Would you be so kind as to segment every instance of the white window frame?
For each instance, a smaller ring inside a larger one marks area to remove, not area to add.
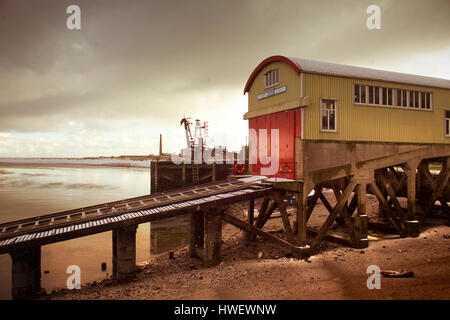
[[[338,101],[337,99],[329,98],[320,98],[320,106],[319,110],[320,110],[319,118],[320,132],[336,133],[339,131],[337,130],[338,124]],[[327,120],[328,128],[330,127],[330,120],[329,113],[330,109],[323,109],[323,100],[332,101],[334,102],[335,122],[335,129],[325,129],[322,126],[322,111],[325,110],[327,111]]]

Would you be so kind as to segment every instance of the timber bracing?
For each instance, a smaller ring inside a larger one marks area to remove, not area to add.
[[[254,202],[250,203],[247,224],[228,217],[223,218],[238,227],[249,232],[248,239],[253,240],[257,234],[292,249],[292,253],[301,251],[303,258],[320,249],[323,240],[332,241],[358,248],[368,247],[368,228],[387,230],[396,233],[402,237],[418,236],[422,224],[427,222],[427,218],[431,216],[450,220],[450,213],[448,203],[450,199],[450,146],[429,146],[340,143],[298,142],[300,151],[296,157],[301,163],[298,167],[302,176],[296,181],[272,182],[276,191],[263,199],[258,218],[254,221],[253,214]],[[276,208],[279,209],[287,241],[274,240],[272,235],[264,232],[262,228]],[[314,213],[314,208],[320,199],[329,214],[317,230],[308,227],[308,221]],[[287,216],[285,206],[281,199],[286,191],[296,198],[296,216],[292,226]],[[366,194],[373,194],[379,203],[378,217],[377,221],[370,221],[366,212]],[[335,198],[334,207],[324,195],[324,189],[331,189]],[[330,230],[334,223],[346,231],[343,235]],[[330,167],[326,168],[319,165],[321,159]],[[328,147],[330,152],[326,153]]]

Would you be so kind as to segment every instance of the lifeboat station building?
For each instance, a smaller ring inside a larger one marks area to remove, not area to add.
[[[379,213],[401,236],[418,235],[418,224],[437,207],[448,214],[450,166],[450,80],[343,65],[282,56],[272,56],[259,63],[249,77],[243,92],[248,95],[248,111],[244,115],[251,129],[255,129],[259,141],[261,129],[267,129],[267,154],[271,155],[270,130],[279,129],[279,142],[276,146],[279,154],[279,170],[271,177],[284,178],[287,190],[294,191],[298,204],[295,232],[300,243],[306,243],[306,225],[316,203],[320,198],[330,212],[330,216],[320,230],[318,239],[322,239],[331,224],[340,216],[344,222],[351,223],[354,231],[353,236],[357,245],[364,247],[367,233],[367,217],[365,213],[366,192],[375,195],[379,202]],[[323,188],[332,188],[336,197],[336,207],[332,207],[322,194]],[[258,156],[258,162],[249,167],[251,174],[260,176],[262,167],[271,165],[262,164]],[[407,207],[400,201],[399,197],[407,198]],[[436,166],[438,171],[430,170],[430,166]]]

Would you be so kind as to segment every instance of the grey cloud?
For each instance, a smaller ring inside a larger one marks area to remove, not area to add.
[[[411,53],[437,51],[450,44],[449,2],[445,0],[415,1],[406,0],[390,1],[355,0],[331,1],[289,1],[231,0],[146,1],[142,0],[126,1],[80,0],[76,2],[82,9],[82,30],[70,31],[65,28],[66,7],[74,2],[66,0],[40,1],[7,0],[0,2],[0,68],[3,79],[10,79],[21,92],[13,101],[1,101],[2,91],[0,87],[0,130],[23,131],[64,131],[68,120],[83,121],[85,127],[101,130],[113,130],[134,123],[157,122],[162,125],[195,108],[191,103],[192,94],[233,90],[240,94],[250,72],[264,58],[274,53],[344,63],[377,63],[407,56]],[[41,80],[31,84],[36,90],[46,92],[55,74],[63,79],[54,92],[37,97],[31,96],[19,76],[29,71]],[[378,3],[382,9],[382,31],[369,31],[365,26],[367,5]]]

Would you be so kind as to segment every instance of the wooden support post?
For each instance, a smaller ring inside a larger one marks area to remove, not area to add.
[[[250,199],[249,202],[247,218],[248,222],[250,225],[254,225],[254,204],[255,200],[254,199]],[[252,233],[247,231],[246,236],[247,241],[251,241],[252,239]]]
[[[352,246],[355,248],[364,248],[368,247],[368,218],[366,214],[366,184],[359,184],[356,186],[357,202],[357,213],[354,218],[352,237]]]
[[[272,213],[273,213],[277,206],[277,202],[275,201],[271,201],[268,208],[262,216],[262,218],[260,222],[260,224],[256,224],[257,229],[258,228],[262,228],[270,217]]]
[[[378,205],[378,219],[381,220],[387,220],[388,218],[385,208],[382,202],[378,199],[379,200]],[[387,193],[385,189],[383,187],[379,189],[383,199],[386,199],[387,197]],[[379,178],[381,176],[378,174],[375,175],[375,176],[377,185],[381,185]],[[377,174],[379,171],[376,171]]]
[[[354,212],[357,208],[358,204],[358,196],[356,192],[353,197],[348,206],[348,213],[350,217],[352,217]],[[367,190],[364,190],[364,194],[366,191]]]
[[[12,296],[14,300],[30,299],[36,296],[36,295],[41,289],[41,249],[39,245],[38,247],[27,247],[10,252],[10,255],[12,259]]]
[[[338,215],[340,218],[339,222],[340,222],[341,225],[344,225],[351,226],[350,215],[349,217],[348,208],[348,203],[346,200],[342,208],[338,214]],[[337,187],[333,187],[333,191],[335,195],[336,199],[337,204],[338,203],[342,195],[341,196],[341,191]]]
[[[329,228],[336,218],[338,214],[342,209],[351,193],[356,186],[356,182],[353,178],[351,180],[345,189],[342,195],[337,203],[333,209],[333,213],[329,215],[319,231],[317,235],[312,244],[311,249],[314,250],[318,249],[321,242],[326,235]]]
[[[383,207],[383,209],[392,225],[402,237],[405,237],[405,233],[401,224],[398,220],[393,213],[391,208],[387,201],[375,182],[372,182],[370,185],[371,188],[373,193],[377,198],[380,203]]]
[[[213,211],[212,210],[204,213],[204,227],[205,232],[204,255],[203,261],[205,266],[207,267],[219,264],[221,261],[221,255],[222,233],[222,226],[221,221],[223,212]]]
[[[303,184],[300,192],[294,193],[296,201],[296,226],[295,230],[296,234],[296,241],[298,245],[303,246],[307,245],[307,225],[308,217],[307,192],[305,189],[305,185]],[[314,206],[319,196],[317,191],[314,195],[315,197],[315,203],[310,205]]]
[[[183,187],[186,186],[186,165],[184,162],[182,165],[182,185]]]
[[[189,251],[191,257],[197,257],[197,248],[204,248],[204,213],[201,211],[191,212],[190,223],[190,244]]]
[[[391,182],[388,177],[383,174],[381,175],[380,176],[380,180],[383,184],[390,198],[389,200],[394,206],[395,212],[397,212],[398,217],[404,222],[406,217],[401,206],[398,200]]]
[[[423,159],[418,166],[417,171],[416,185],[416,189],[417,191],[416,198],[421,205],[424,198],[425,181],[424,170],[424,164],[426,163],[426,159]]]
[[[423,222],[426,218],[437,199],[441,196],[441,194],[446,187],[450,179],[450,157],[446,159],[440,174],[439,174],[437,183],[436,184],[436,188],[426,203],[421,221]]]
[[[416,218],[416,171],[419,161],[414,162],[408,162],[407,165],[403,166],[407,179],[407,196],[408,206],[407,219],[404,223],[405,231],[408,236],[415,237],[419,237],[419,222]]]
[[[332,214],[333,210],[332,206],[330,204],[323,193],[321,191],[319,197],[326,209],[328,210],[329,214]]]
[[[216,180],[216,162],[213,162],[212,165],[212,182],[215,182]]]
[[[129,226],[113,229],[113,278],[119,282],[129,280],[134,278],[137,270],[136,263],[136,236],[137,224]]]
[[[311,198],[311,200],[307,201],[307,207],[306,216],[306,220],[308,221],[311,215],[316,204],[322,193],[322,186],[318,185],[314,188],[314,194]],[[303,197],[307,198],[305,187],[303,187]]]
[[[277,201],[278,207],[279,208],[282,220],[286,233],[289,242],[293,244],[295,243],[294,233],[293,233],[292,229],[286,209],[283,201],[281,192],[276,192],[275,195],[275,200]]]
[[[265,214],[271,198],[265,197],[261,206],[255,225],[258,228],[262,228],[262,227],[267,220],[267,218],[264,222],[264,220]],[[254,240],[256,236],[254,233],[249,236],[249,240]]]
[[[208,267],[219,264],[221,260],[222,227],[221,221],[223,212],[224,210],[211,209],[211,210],[199,212],[193,212],[191,215],[190,250],[190,257],[196,257],[202,260],[204,265]]]

